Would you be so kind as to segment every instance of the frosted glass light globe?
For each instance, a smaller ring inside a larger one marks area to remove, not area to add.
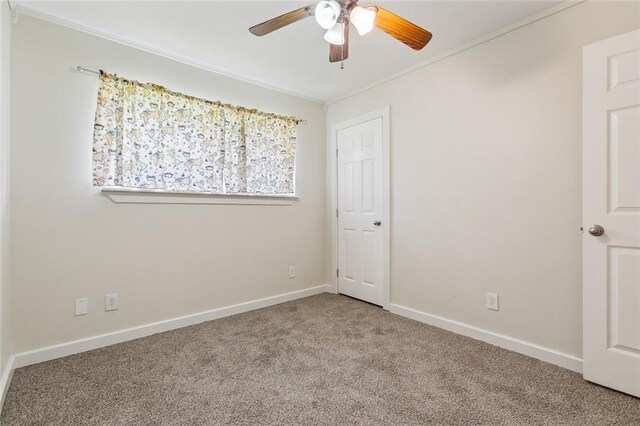
[[[340,12],[341,10],[340,5],[337,1],[333,0],[321,0],[317,5],[315,11],[315,16],[316,20],[321,27],[328,30],[334,27],[336,23],[340,16]]]
[[[344,23],[337,23],[330,29],[325,33],[324,39],[328,42],[333,45],[337,45],[341,46],[345,44],[344,33]]]
[[[368,9],[358,6],[356,6],[351,12],[350,16],[350,20],[356,28],[358,32],[361,36],[365,35],[373,29],[376,16],[376,11]]]

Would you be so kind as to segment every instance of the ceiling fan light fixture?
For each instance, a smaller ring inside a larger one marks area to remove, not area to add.
[[[318,24],[323,28],[328,30],[334,27],[336,23],[340,16],[341,8],[339,3],[335,0],[321,0],[317,5],[315,11],[315,17]]]
[[[362,36],[368,33],[373,29],[375,21],[376,15],[376,11],[358,6],[355,6],[351,12],[350,16],[350,20],[356,28],[360,36]]]
[[[344,22],[334,24],[334,27],[328,30],[325,34],[324,39],[328,42],[333,45],[341,46],[345,44],[344,31]]]

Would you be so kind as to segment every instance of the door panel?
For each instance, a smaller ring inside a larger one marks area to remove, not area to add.
[[[342,190],[344,191],[342,202],[343,201],[344,208],[345,212],[353,213],[354,209],[355,201],[354,189],[356,184],[355,167],[355,163],[353,162],[344,163],[343,184]]]
[[[627,352],[632,356],[640,354],[640,250],[635,248],[610,247],[609,310],[610,347]]]
[[[375,253],[376,255],[375,247],[376,243],[375,238],[375,233],[370,231],[363,231],[362,236],[362,250],[363,274],[362,278],[363,284],[375,286],[376,278],[374,275],[375,271]]]
[[[631,51],[609,56],[609,73],[608,77],[609,85],[609,90],[616,88],[622,85],[629,84],[637,82],[640,71],[640,59],[639,61],[640,52],[632,49]]]
[[[583,58],[583,216],[585,228],[583,239],[583,321],[584,359],[583,372],[585,379],[640,397],[640,30],[585,47]],[[588,229],[597,223],[605,230],[602,236]]]
[[[387,224],[377,226],[373,223],[383,218],[383,192],[382,159],[383,127],[382,118],[380,117],[337,131],[338,165],[338,292],[378,305],[383,305],[384,237],[381,228]]]
[[[611,185],[609,192],[611,212],[638,212],[640,208],[640,171],[637,160],[640,156],[640,145],[636,142],[640,140],[640,106],[629,107],[610,112],[609,125],[610,132],[609,139],[610,164],[609,171],[609,181]]]
[[[344,241],[343,248],[344,261],[343,268],[344,280],[351,281],[355,281],[357,275],[356,270],[358,250],[356,239],[356,230],[345,226],[343,236]]]

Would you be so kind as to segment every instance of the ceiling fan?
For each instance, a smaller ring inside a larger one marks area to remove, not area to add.
[[[318,24],[327,31],[324,38],[330,45],[330,51],[329,58],[330,62],[341,62],[348,58],[349,52],[349,24],[352,23],[361,36],[371,31],[375,26],[415,50],[420,50],[431,40],[432,36],[430,32],[379,6],[369,5],[362,7],[357,4],[359,0],[323,0],[315,5],[310,5],[294,10],[251,27],[248,31],[257,36],[262,36],[303,19],[314,15]]]

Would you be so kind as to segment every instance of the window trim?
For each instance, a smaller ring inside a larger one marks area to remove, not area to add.
[[[174,191],[159,189],[153,189],[118,187],[99,187],[102,194],[109,198],[113,202],[117,204],[206,204],[229,205],[273,205],[290,206],[300,199],[296,194],[232,194],[201,192]]]

